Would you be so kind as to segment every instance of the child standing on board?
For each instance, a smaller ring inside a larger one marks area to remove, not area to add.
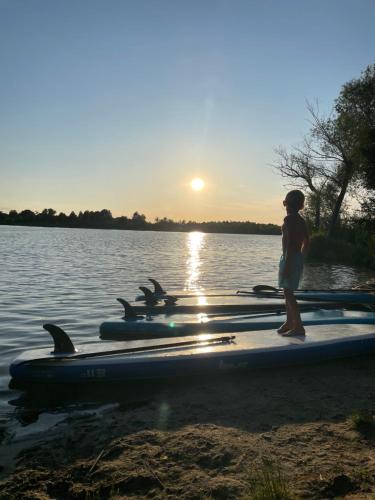
[[[293,190],[288,192],[283,203],[286,209],[287,214],[282,227],[282,247],[283,253],[280,260],[279,271],[279,287],[283,288],[285,299],[287,318],[286,322],[276,331],[285,336],[304,335],[305,331],[301,319],[298,305],[294,296],[294,290],[298,289],[303,269],[303,262],[309,243],[309,238],[306,223],[299,212],[304,206],[305,195],[299,190]]]

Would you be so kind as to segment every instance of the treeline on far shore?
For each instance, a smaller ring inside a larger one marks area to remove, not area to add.
[[[7,225],[35,226],[48,227],[81,228],[111,229],[128,230],[173,231],[181,232],[198,231],[210,233],[253,234],[278,235],[281,233],[280,226],[273,224],[265,224],[246,221],[219,221],[199,222],[182,220],[177,222],[167,218],[156,218],[154,222],[147,221],[146,216],[135,211],[131,218],[125,216],[113,217],[110,211],[106,209],[99,211],[80,211],[77,215],[74,211],[67,215],[62,212],[58,214],[54,209],[49,208],[38,213],[27,209],[19,212],[12,210],[8,213],[0,212],[0,225]]]

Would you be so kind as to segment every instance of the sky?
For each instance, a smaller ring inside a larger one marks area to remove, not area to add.
[[[271,166],[276,161],[275,147],[299,144],[310,127],[306,103],[318,101],[322,112],[329,112],[344,83],[359,76],[366,66],[375,62],[375,0],[0,0],[0,211],[53,208],[59,212],[108,209],[116,216],[142,212],[150,221],[157,217],[192,220],[244,220],[279,223],[283,216],[281,202],[288,187]],[[205,180],[205,188],[195,193],[189,183],[195,176]]]

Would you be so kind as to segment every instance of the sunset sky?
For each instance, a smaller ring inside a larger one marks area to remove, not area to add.
[[[115,216],[143,212],[150,221],[157,216],[193,220],[247,220],[279,223],[282,216],[283,182],[270,167],[275,158],[274,147],[299,143],[309,127],[306,101],[318,99],[321,111],[329,111],[342,85],[375,61],[375,2],[371,0],[130,0],[0,0],[0,211],[53,208],[59,211],[110,209]],[[198,177],[205,182],[203,189],[192,190],[191,180]]]

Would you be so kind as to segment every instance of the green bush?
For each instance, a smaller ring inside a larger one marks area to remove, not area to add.
[[[371,234],[360,230],[352,230],[344,235],[342,232],[341,237],[329,238],[323,233],[315,233],[311,236],[308,260],[317,260],[332,263],[338,263],[375,269],[375,234]]]
[[[356,411],[351,417],[351,421],[354,428],[359,432],[363,434],[373,433],[375,429],[375,421],[372,413],[368,411]]]

